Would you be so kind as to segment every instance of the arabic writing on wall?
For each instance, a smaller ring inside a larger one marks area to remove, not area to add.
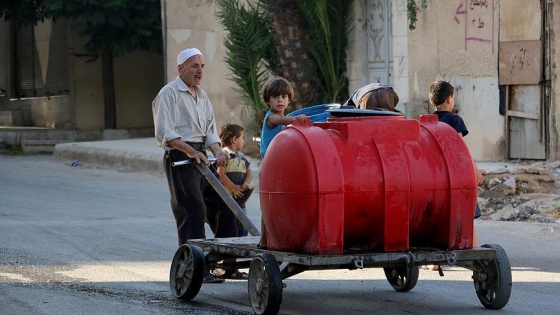
[[[541,40],[528,40],[526,41],[516,41],[500,42],[499,53],[499,80],[500,84],[518,85],[521,84],[537,84],[541,81],[542,58]]]
[[[494,54],[494,35],[495,9],[494,0],[464,0],[459,1],[454,15],[454,21],[458,24],[462,24],[464,27],[464,49],[467,50],[469,42],[479,42],[491,44],[492,52]]]

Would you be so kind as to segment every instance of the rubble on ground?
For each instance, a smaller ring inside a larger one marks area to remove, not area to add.
[[[504,168],[493,170],[481,170],[484,176],[484,184],[479,187],[478,201],[482,212],[481,219],[486,219],[500,221],[528,221],[548,223],[553,222],[560,223],[560,162],[552,163],[537,163],[530,165],[524,165],[514,168]]]

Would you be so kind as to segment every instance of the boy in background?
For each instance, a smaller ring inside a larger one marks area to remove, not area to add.
[[[432,83],[429,89],[429,101],[436,109],[435,113],[438,117],[438,120],[447,124],[453,128],[464,138],[469,132],[462,118],[458,115],[453,113],[455,103],[454,98],[454,88],[449,82],[439,80]],[[477,182],[478,185],[483,184],[484,180],[483,176],[473,160],[473,166],[475,170]],[[475,219],[481,216],[479,207],[477,202],[474,217]],[[473,230],[473,246],[477,245],[476,233]]]
[[[282,77],[276,76],[268,80],[263,89],[263,99],[269,109],[264,118],[261,136],[260,149],[261,157],[264,158],[265,154],[272,139],[286,126],[291,124],[294,118],[294,117],[284,116],[285,111],[294,96],[294,91],[291,83]],[[307,118],[303,113],[295,117],[297,119],[303,124]]]
[[[454,128],[462,137],[465,137],[469,132],[462,118],[458,115],[453,113],[455,103],[454,98],[454,87],[449,83],[445,81],[437,81],[432,83],[429,90],[429,101],[437,109],[434,113],[438,116],[438,120],[447,124]],[[473,162],[477,178],[477,184],[480,185],[483,183],[483,177],[477,166]]]

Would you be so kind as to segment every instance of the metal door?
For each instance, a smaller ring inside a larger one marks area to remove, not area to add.
[[[507,112],[509,145],[509,159],[546,159],[545,141],[541,129],[541,125],[544,120],[540,112],[541,97],[542,89],[540,85],[514,85],[510,87],[509,94],[510,98],[509,109]]]
[[[508,156],[509,159],[546,159],[546,143],[547,121],[543,103],[543,39],[542,32],[543,24],[541,4],[541,0],[520,0],[516,1],[500,1],[500,13],[499,70],[499,84],[505,86],[505,108]]]

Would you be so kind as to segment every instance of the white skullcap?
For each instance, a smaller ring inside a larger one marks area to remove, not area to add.
[[[202,53],[196,48],[188,48],[179,53],[177,57],[177,61],[178,65],[182,65],[186,60],[195,55],[202,55]]]

